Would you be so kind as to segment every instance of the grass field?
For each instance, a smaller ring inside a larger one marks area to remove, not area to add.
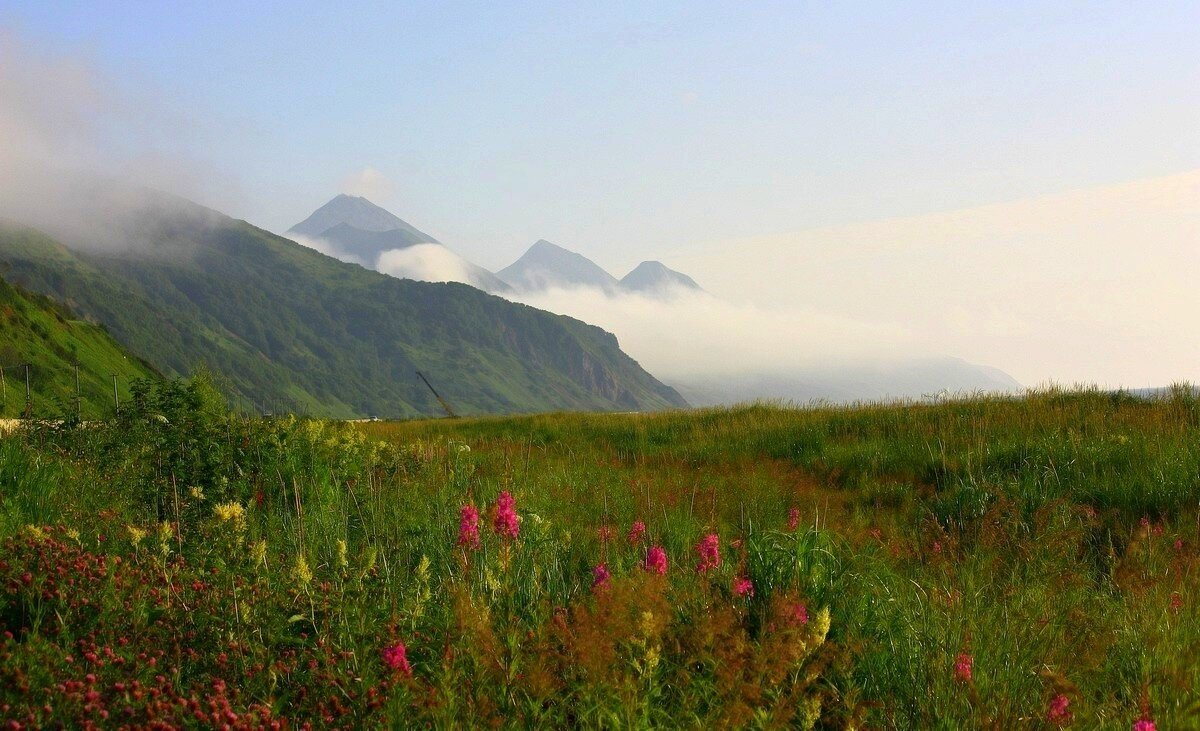
[[[228,414],[201,379],[145,390],[114,424],[33,426],[0,439],[0,713],[11,726],[361,726],[920,728],[1200,728],[1200,580],[1200,402],[1185,388],[1154,402],[1100,392],[1043,392],[1018,400],[984,398],[936,404],[800,409],[765,406],[662,414],[578,415],[368,424],[248,420]]]

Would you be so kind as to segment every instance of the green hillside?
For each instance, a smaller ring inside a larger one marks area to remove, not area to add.
[[[86,241],[74,241],[71,248],[37,231],[13,225],[0,226],[0,262],[13,282],[63,301],[84,317],[105,325],[116,339],[168,375],[184,375],[203,362],[219,377],[231,397],[257,403],[284,398],[316,414],[403,416],[440,413],[439,405],[414,373],[423,371],[454,408],[464,414],[564,410],[644,410],[686,405],[674,390],[656,380],[619,349],[615,336],[585,323],[500,299],[468,286],[401,280],[338,261],[252,226],[184,201],[155,199],[155,203],[118,221],[135,249],[100,250]]]
[[[25,291],[0,279],[0,366],[3,370],[3,385],[0,389],[0,417],[19,417],[25,410],[25,363],[31,364],[29,379],[34,415],[43,416],[55,415],[64,411],[74,414],[75,396],[75,364],[79,365],[79,383],[84,418],[111,414],[113,405],[113,375],[117,376],[118,397],[128,400],[130,383],[137,378],[156,377],[153,369],[139,359],[130,355],[101,327],[77,319],[65,308],[46,297]]]

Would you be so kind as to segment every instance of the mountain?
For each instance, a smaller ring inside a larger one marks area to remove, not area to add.
[[[149,365],[125,351],[102,327],[78,319],[68,309],[48,298],[25,290],[0,279],[0,392],[0,417],[18,417],[25,411],[25,363],[30,364],[29,377],[33,415],[43,416],[75,412],[75,365],[79,367],[79,390],[84,418],[112,414],[114,379],[115,374],[118,397],[123,401],[129,398],[131,381],[138,379],[160,377]]]
[[[671,269],[657,261],[643,261],[620,281],[620,286],[625,291],[657,296],[667,296],[680,290],[703,291],[693,279],[686,275]]]
[[[697,406],[725,405],[760,400],[776,399],[798,403],[821,401],[836,403],[906,399],[980,392],[993,393],[1016,393],[1022,388],[1016,380],[999,369],[975,364],[953,357],[929,357],[874,363],[861,363],[839,366],[814,367],[790,373],[744,373],[728,378],[713,376],[677,376],[668,379],[689,402]]]
[[[89,320],[105,325],[117,340],[167,375],[186,374],[202,361],[222,380],[229,395],[250,400],[289,399],[318,414],[408,416],[439,414],[440,406],[414,373],[421,370],[457,411],[466,414],[560,410],[642,410],[684,406],[684,400],[621,351],[613,335],[583,322],[514,303],[461,284],[436,284],[398,279],[337,260],[273,234],[183,200],[157,194],[105,217],[106,229],[124,232],[123,247],[92,245],[85,228],[75,227],[68,246],[38,231],[11,225],[0,226],[0,263],[10,281],[58,299]]]
[[[511,291],[510,287],[489,271],[465,259],[437,241],[386,210],[361,197],[338,195],[300,223],[288,230],[287,234],[312,244],[314,248],[341,260],[360,264],[395,277],[438,282],[458,281],[494,293]]]
[[[531,292],[553,288],[594,287],[611,294],[619,290],[619,282],[610,274],[593,262],[585,257],[544,240],[538,240],[517,261],[496,273],[498,277],[519,292]]]
[[[287,233],[316,238],[321,236],[339,224],[345,224],[361,231],[374,232],[402,231],[412,243],[428,242],[437,243],[436,239],[420,231],[388,211],[374,204],[365,198],[339,194],[311,214],[308,218],[292,227]]]

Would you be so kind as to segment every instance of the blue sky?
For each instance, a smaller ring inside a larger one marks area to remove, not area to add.
[[[81,58],[114,86],[177,122],[180,134],[154,136],[155,153],[189,159],[205,182],[197,197],[270,229],[284,230],[343,187],[370,193],[401,216],[489,267],[503,266],[539,237],[578,249],[617,271],[649,256],[735,238],[960,208],[1200,168],[1200,3],[594,3],[537,4],[0,2],[0,23],[43,52]]]

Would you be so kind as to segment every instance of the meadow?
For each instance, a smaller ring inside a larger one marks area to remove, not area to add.
[[[1200,728],[1200,401],[1185,387],[1154,400],[1088,390],[1049,390],[1017,398],[980,397],[939,403],[798,408],[767,404],[689,412],[599,415],[578,414],[357,424],[287,418],[263,420],[232,413],[206,378],[138,386],[120,415],[108,421],[33,423],[0,438],[0,717],[8,728],[616,727],[1165,729]]]

